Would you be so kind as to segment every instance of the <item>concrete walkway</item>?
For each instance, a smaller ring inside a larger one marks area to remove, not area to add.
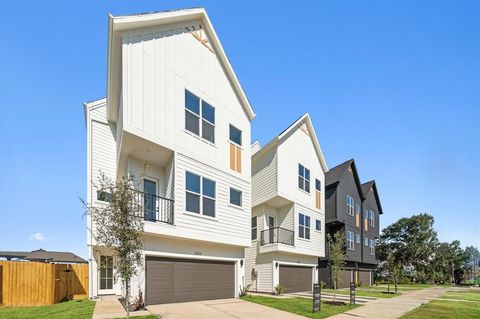
[[[330,319],[350,319],[357,318],[380,319],[392,319],[397,318],[421,305],[439,297],[449,289],[445,288],[435,288],[428,288],[414,291],[406,292],[397,297],[391,298],[381,298],[367,302],[361,307],[328,318]]]
[[[117,296],[103,296],[96,300],[96,302],[92,319],[118,318],[122,318],[125,317],[126,313],[123,307],[120,303]],[[130,312],[130,316],[150,315],[151,313],[147,311],[138,311],[134,312]]]

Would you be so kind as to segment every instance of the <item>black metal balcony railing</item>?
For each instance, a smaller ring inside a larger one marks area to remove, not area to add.
[[[136,201],[138,209],[137,215],[147,221],[157,222],[161,222],[173,225],[174,221],[174,200],[150,194],[142,192],[136,192]]]
[[[294,246],[294,232],[290,230],[279,227],[274,227],[262,231],[261,234],[261,245],[264,245],[278,243]]]

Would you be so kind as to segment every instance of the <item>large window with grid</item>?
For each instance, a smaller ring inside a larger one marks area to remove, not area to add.
[[[369,222],[369,226],[374,227],[375,227],[375,214],[374,212],[370,210],[369,213],[368,218]]]
[[[299,238],[310,239],[310,217],[303,214],[299,213]]]
[[[256,240],[257,238],[257,217],[255,216],[251,218],[251,238],[252,240]]]
[[[199,214],[202,214],[206,216],[215,217],[216,197],[216,185],[215,181],[206,178],[187,171],[186,174],[186,211]]]
[[[353,216],[354,216],[354,204],[355,206],[354,200],[351,196],[347,195],[347,214]]]
[[[303,190],[309,193],[310,191],[310,170],[300,164],[298,164],[298,187]]]
[[[215,143],[215,108],[192,93],[185,89],[185,129],[190,132],[212,143]]]
[[[347,249],[353,251],[354,249],[354,233],[350,231],[347,231],[346,233]]]

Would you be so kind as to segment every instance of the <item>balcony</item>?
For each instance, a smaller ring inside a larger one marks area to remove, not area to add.
[[[272,244],[282,244],[292,246],[294,246],[294,232],[290,230],[279,227],[274,227],[261,231],[261,246]]]
[[[136,215],[142,218],[146,221],[153,222],[159,222],[174,225],[174,200],[154,195],[147,193],[136,191],[135,194],[135,201],[137,204],[137,210]]]

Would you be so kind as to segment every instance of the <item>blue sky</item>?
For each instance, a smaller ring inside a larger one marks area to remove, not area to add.
[[[310,113],[328,164],[332,167],[350,158],[354,157],[362,180],[376,179],[384,210],[381,222],[382,228],[403,216],[426,212],[435,216],[435,226],[442,241],[461,240],[463,245],[480,245],[480,21],[480,1],[293,1],[289,2],[223,1],[0,1],[0,250],[27,250],[40,248],[73,251],[86,257],[85,223],[79,197],[84,197],[86,190],[86,136],[82,103],[105,96],[106,79],[107,14],[125,14],[197,6],[206,8],[234,68],[258,116],[253,123],[252,136],[263,144],[305,112]]]

